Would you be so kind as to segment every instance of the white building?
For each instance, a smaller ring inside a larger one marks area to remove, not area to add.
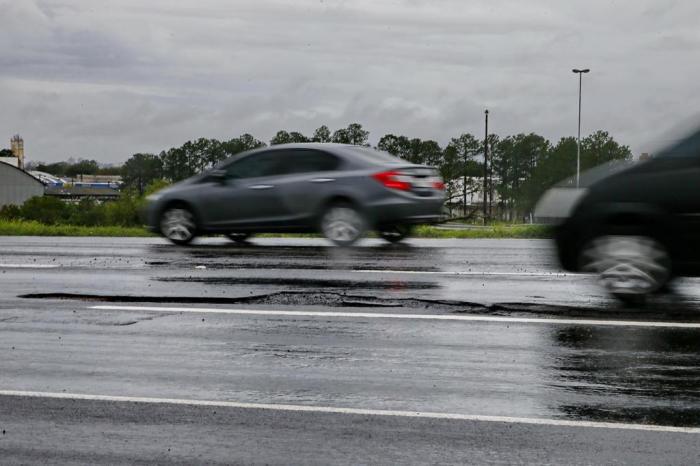
[[[467,177],[466,180],[467,191],[466,202],[468,206],[478,205],[482,205],[484,197],[483,194],[484,190],[483,177]],[[464,202],[464,178],[460,177],[447,184],[447,194],[449,197],[446,202],[452,204],[462,205]],[[500,201],[500,197],[495,189],[496,184],[500,181],[494,177],[491,182],[492,186],[490,190],[490,197],[494,206]]]
[[[28,173],[13,165],[6,163],[0,163],[0,207],[10,204],[18,205],[22,204],[31,197],[44,195],[45,188],[43,183]]]

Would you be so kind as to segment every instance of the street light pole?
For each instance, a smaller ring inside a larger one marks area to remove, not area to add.
[[[577,160],[576,183],[576,187],[579,188],[580,182],[580,144],[581,122],[581,114],[582,78],[582,74],[590,72],[590,69],[573,69],[572,72],[579,75],[579,92],[578,115],[578,125],[577,148]]]
[[[489,112],[487,108],[484,113],[485,113],[485,128],[484,151],[484,169],[483,192],[483,207],[484,223],[485,225],[487,220],[488,214],[488,202],[487,198],[488,194],[488,118]]]

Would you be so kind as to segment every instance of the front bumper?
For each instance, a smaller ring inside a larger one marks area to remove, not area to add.
[[[142,221],[150,232],[160,234],[160,228],[158,218],[158,213],[160,209],[158,202],[150,202],[140,210],[140,216]]]

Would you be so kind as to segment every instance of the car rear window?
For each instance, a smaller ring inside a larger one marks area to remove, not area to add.
[[[394,156],[386,152],[367,147],[357,146],[347,147],[348,151],[359,158],[367,162],[375,164],[377,163],[384,164],[390,163],[391,164],[404,164],[409,163],[404,160]]]

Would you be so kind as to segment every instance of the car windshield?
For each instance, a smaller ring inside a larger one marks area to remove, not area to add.
[[[632,161],[611,161],[597,166],[588,170],[584,171],[580,174],[579,187],[584,188],[591,186],[597,182],[609,176],[619,172],[633,165],[638,162]],[[576,176],[571,176],[556,184],[555,187],[562,188],[577,188],[576,180]]]
[[[681,141],[660,152],[659,157],[680,157],[684,158],[691,157],[700,157],[700,130],[699,130],[681,140]]]

